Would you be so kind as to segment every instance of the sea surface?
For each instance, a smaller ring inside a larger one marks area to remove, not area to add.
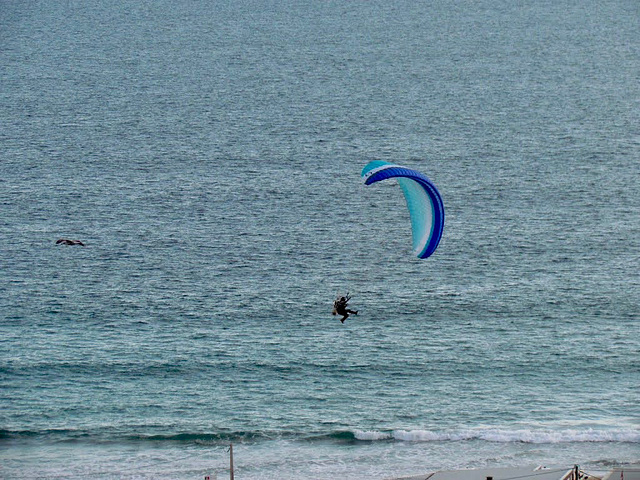
[[[640,462],[640,4],[635,0],[235,1],[1,1],[0,10],[0,479],[228,479],[229,445],[233,444],[236,480],[384,479],[445,469],[491,466],[563,465],[604,470]],[[364,187],[361,168],[375,158],[421,170],[438,186],[446,206],[446,225],[438,251],[425,261],[413,257],[409,217],[400,188],[394,180]],[[330,313],[335,294],[350,291],[357,314],[342,324]],[[55,245],[58,238],[80,239],[86,247]]]

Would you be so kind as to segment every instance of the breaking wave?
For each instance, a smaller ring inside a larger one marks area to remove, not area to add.
[[[161,443],[165,442],[216,445],[230,442],[251,443],[282,439],[307,442],[399,441],[404,442],[455,442],[476,440],[500,443],[556,444],[563,443],[604,442],[640,443],[640,429],[596,429],[592,428],[556,430],[477,428],[448,431],[416,430],[368,431],[358,429],[305,434],[301,432],[267,431],[243,432],[205,432],[147,433],[56,429],[39,431],[21,431],[0,429],[0,440],[16,439],[53,438],[57,441],[122,442],[148,442]]]
[[[354,435],[357,440],[368,441],[393,440],[415,442],[433,442],[481,440],[499,443],[528,443],[539,444],[583,442],[613,442],[640,443],[640,430],[627,429],[615,430],[602,430],[590,429],[570,429],[553,431],[549,430],[535,430],[521,429],[517,430],[499,429],[473,429],[441,432],[443,431],[415,430],[373,431],[366,431],[358,430],[354,431]]]

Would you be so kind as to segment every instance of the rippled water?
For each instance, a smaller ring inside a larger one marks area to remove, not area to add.
[[[576,463],[597,468],[640,462],[638,302],[640,295],[640,84],[638,8],[633,2],[393,2],[343,3],[71,2],[5,3],[0,11],[0,205],[0,272],[0,477],[11,478],[226,478],[229,443],[234,442],[237,478],[270,479],[388,478],[445,468]],[[412,258],[408,216],[400,190],[392,181],[367,187],[360,182],[360,169],[372,158],[402,163],[425,172],[441,190],[448,218],[437,254],[425,261]],[[343,325],[330,315],[334,295],[349,290],[358,313]],[[60,237],[81,238],[86,248],[54,245]]]

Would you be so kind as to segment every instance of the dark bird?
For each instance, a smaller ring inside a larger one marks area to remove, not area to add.
[[[64,238],[56,241],[56,244],[71,245],[75,245],[86,246],[81,241],[77,240],[65,239]]]

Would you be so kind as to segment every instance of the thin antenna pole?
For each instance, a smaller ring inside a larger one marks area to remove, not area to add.
[[[234,474],[233,455],[233,444],[230,444],[230,450],[229,448],[230,456],[230,480],[234,480]]]

